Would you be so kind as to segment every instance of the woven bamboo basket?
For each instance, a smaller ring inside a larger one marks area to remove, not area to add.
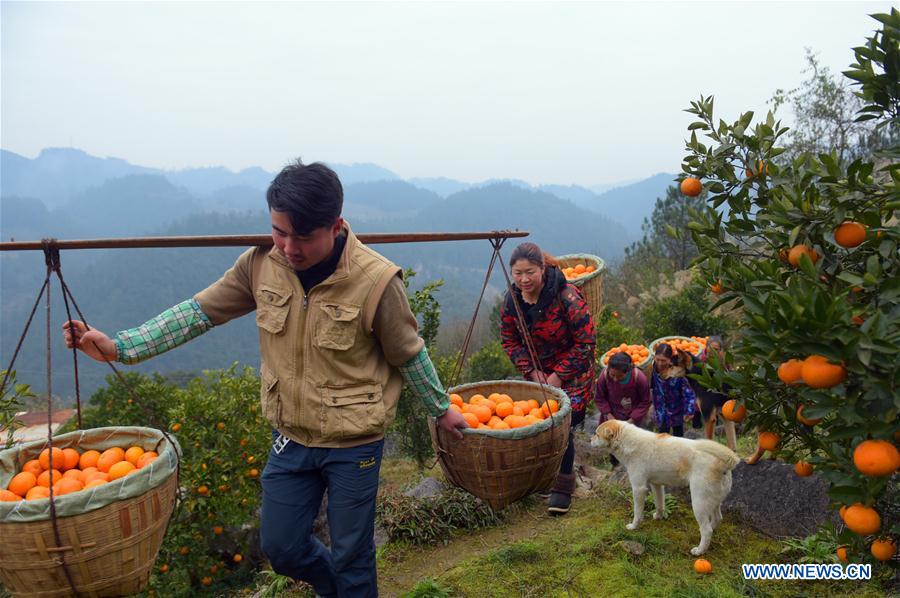
[[[129,596],[140,592],[146,588],[174,506],[178,481],[175,468],[169,466],[175,450],[165,440],[158,453],[167,466],[156,469],[160,479],[153,482],[153,472],[143,470],[97,488],[107,493],[129,494],[126,484],[134,484],[138,474],[148,477],[142,482],[153,486],[141,494],[120,500],[97,501],[106,505],[72,515],[59,516],[60,511],[67,512],[65,501],[85,501],[77,494],[87,494],[88,490],[55,498],[58,516],[56,520],[60,538],[59,544],[50,518],[24,522],[14,522],[9,511],[0,521],[0,580],[13,597],[52,598],[74,595],[62,564],[63,560],[79,596],[87,597]],[[116,444],[115,436],[106,436],[102,445],[78,444],[79,448],[100,450]],[[68,437],[83,433],[76,432],[53,439],[55,447],[75,446]],[[16,460],[35,458],[43,446],[33,442],[37,449],[21,451]],[[125,428],[130,431],[145,430],[161,437],[159,431],[146,428]],[[50,504],[48,499],[9,504],[42,503]]]
[[[704,349],[703,345],[688,337],[675,335],[668,335],[670,336],[661,337],[653,341],[649,346],[651,356],[655,354],[655,350],[658,344],[666,342],[668,340],[672,340],[677,339],[696,343],[699,347],[698,352],[690,354],[695,360],[702,358]]]
[[[648,357],[641,362],[634,365],[648,374],[653,358],[652,348],[648,347],[649,354]],[[601,355],[598,361],[599,366],[603,369],[605,369],[609,357],[614,353],[619,352],[618,346],[610,349]]]
[[[505,380],[473,383],[450,388],[448,392],[459,394],[466,401],[475,394],[489,395],[496,392],[510,395],[516,400],[537,400],[542,406],[547,399],[555,399],[559,404],[559,411],[550,418],[526,428],[501,430],[465,429],[461,441],[435,425],[434,417],[428,420],[433,446],[444,474],[452,483],[486,502],[491,508],[498,510],[536,491],[549,487],[556,476],[569,439],[571,416],[570,400],[564,391],[556,388],[523,381]]]
[[[599,316],[603,306],[603,294],[602,281],[605,268],[605,261],[596,255],[580,254],[569,254],[556,257],[560,269],[567,267],[573,267],[579,264],[595,267],[595,271],[575,279],[570,282],[581,289],[592,316]]]

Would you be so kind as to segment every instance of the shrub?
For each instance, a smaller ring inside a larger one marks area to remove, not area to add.
[[[376,512],[377,520],[391,541],[401,541],[413,544],[434,544],[448,539],[454,530],[473,530],[496,525],[505,520],[507,511],[495,512],[486,504],[464,491],[456,488],[448,488],[439,496],[420,499],[397,493],[386,493],[379,497]]]
[[[698,280],[687,286],[680,292],[652,303],[641,310],[640,316],[644,338],[649,342],[661,337],[670,335],[687,336],[706,336],[712,334],[724,334],[731,326],[728,320],[711,312],[710,294],[708,288]]]
[[[473,382],[489,380],[501,380],[521,375],[511,361],[499,340],[494,340],[469,356],[467,362],[463,378],[463,382]]]

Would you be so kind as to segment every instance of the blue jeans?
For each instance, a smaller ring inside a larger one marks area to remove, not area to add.
[[[275,441],[262,477],[261,545],[275,572],[310,583],[317,594],[324,597],[373,597],[378,595],[375,559],[374,530],[375,506],[384,440],[350,448],[310,448],[290,441],[275,432]],[[313,534],[312,529],[326,488],[328,492],[327,514],[332,548],[328,550]]]

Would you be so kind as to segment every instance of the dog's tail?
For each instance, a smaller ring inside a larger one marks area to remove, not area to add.
[[[723,473],[729,472],[735,468],[740,461],[739,457],[731,450],[727,447],[714,441],[706,440],[694,440],[697,444],[697,449],[712,456],[721,462],[723,466]]]

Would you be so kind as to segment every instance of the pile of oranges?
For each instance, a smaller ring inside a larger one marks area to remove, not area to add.
[[[644,345],[633,344],[633,345],[623,343],[615,347],[614,347],[605,352],[601,358],[601,365],[606,366],[610,358],[614,353],[623,352],[630,356],[635,365],[645,362],[649,356],[649,349]]]
[[[663,338],[659,340],[657,344],[662,343],[668,344],[674,349],[684,351],[694,356],[700,355],[702,350],[705,346],[705,342],[701,343],[699,340],[686,340],[681,338],[673,337],[671,338]],[[696,337],[692,337],[692,339],[696,339]]]
[[[567,280],[574,280],[579,278],[596,270],[595,266],[591,265],[578,264],[572,267],[566,267],[561,270]]]
[[[704,337],[696,336],[691,336],[690,338],[694,341],[698,343],[703,349],[705,349],[709,338],[708,336]]]
[[[470,428],[502,430],[516,428],[523,428],[540,422],[559,410],[558,402],[553,399],[549,399],[541,406],[536,399],[516,401],[506,394],[492,393],[487,397],[480,394],[471,395],[467,403],[459,394],[450,394],[451,403],[450,408],[462,414]]]
[[[159,456],[153,451],[146,451],[137,445],[126,449],[118,447],[111,448],[102,452],[95,450],[80,452],[73,448],[52,448],[52,471],[51,468],[51,449],[43,449],[38,458],[26,462],[19,473],[13,476],[6,489],[0,490],[0,501],[35,500],[49,498],[51,483],[54,497],[64,495],[99,486],[131,474],[155,460]]]

